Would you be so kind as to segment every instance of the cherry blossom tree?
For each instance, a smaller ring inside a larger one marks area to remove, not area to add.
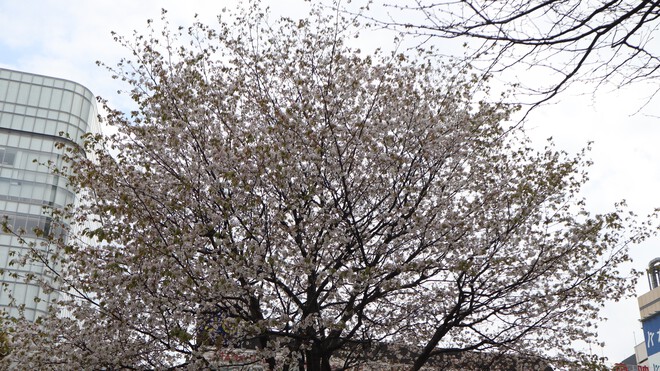
[[[595,345],[599,309],[606,299],[617,299],[630,290],[632,283],[617,271],[620,264],[628,260],[627,246],[644,238],[648,231],[619,207],[605,215],[589,215],[577,193],[586,179],[584,153],[573,156],[548,148],[537,150],[530,148],[521,129],[506,125],[512,106],[475,100],[472,77],[459,66],[438,66],[423,49],[416,53],[380,52],[368,54],[347,45],[360,29],[352,20],[316,9],[306,20],[271,19],[255,4],[231,20],[225,14],[213,28],[199,23],[176,29],[150,22],[147,35],[116,39],[133,53],[110,70],[128,84],[136,109],[126,114],[112,110],[106,119],[117,133],[87,137],[87,157],[72,147],[68,157],[69,180],[80,192],[82,203],[64,215],[72,226],[68,239],[52,240],[48,256],[36,247],[30,259],[62,269],[55,283],[66,294],[38,324],[10,318],[5,323],[13,351],[1,362],[24,368],[168,369],[217,367],[224,354],[252,349],[239,363],[256,363],[272,369],[340,370],[399,352],[392,362],[406,362],[413,370],[469,355],[493,365],[505,358],[585,363],[599,360],[583,352],[576,341]]]
[[[364,1],[359,4],[369,4],[374,8],[385,6],[388,16],[379,16],[374,11],[362,14],[379,23],[423,38],[460,39],[470,44],[468,56],[487,63],[481,63],[485,70],[500,72],[514,66],[522,66],[519,71],[528,70],[538,71],[542,79],[526,80],[521,82],[534,99],[536,104],[549,100],[575,81],[591,81],[600,85],[606,82],[618,86],[641,82],[653,82],[659,78],[660,56],[654,37],[659,26],[660,2],[648,0],[634,1],[618,0],[596,1],[562,0],[535,0],[531,1],[509,0],[497,1],[483,0],[441,1],[404,0],[400,1]]]

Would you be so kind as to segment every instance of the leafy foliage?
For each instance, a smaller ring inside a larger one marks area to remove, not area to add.
[[[574,345],[576,340],[594,343],[598,309],[606,299],[622,297],[631,283],[618,275],[617,266],[628,259],[625,245],[643,238],[647,232],[619,210],[605,215],[589,215],[576,195],[585,179],[583,154],[572,158],[549,147],[539,152],[528,147],[521,130],[504,127],[512,106],[473,101],[471,79],[459,69],[433,64],[422,49],[415,55],[378,52],[370,56],[344,44],[359,28],[349,20],[315,11],[307,19],[268,21],[267,14],[254,5],[230,24],[222,21],[214,28],[197,23],[190,28],[158,31],[151,21],[148,36],[136,35],[133,41],[117,37],[134,54],[113,69],[115,77],[127,81],[137,108],[129,116],[113,110],[107,118],[117,134],[88,136],[88,156],[70,156],[70,182],[80,190],[84,202],[70,217],[82,237],[54,242],[52,259],[65,268],[58,282],[69,297],[37,325],[18,320],[10,324],[13,353],[4,360],[28,368],[212,368],[219,349],[251,345],[257,348],[257,361],[274,368],[305,367],[315,370],[350,367],[365,361],[384,343],[405,349],[415,370],[442,354],[477,352],[554,359],[573,362],[593,362]]]

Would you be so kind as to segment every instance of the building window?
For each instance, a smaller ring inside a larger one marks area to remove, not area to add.
[[[4,148],[0,148],[0,165],[14,166],[14,163],[16,155],[16,151],[12,149]]]

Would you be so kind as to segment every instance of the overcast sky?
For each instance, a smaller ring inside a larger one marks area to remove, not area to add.
[[[161,8],[167,8],[171,24],[188,25],[196,12],[204,22],[212,23],[223,6],[231,6],[232,2],[191,0],[185,2],[172,0],[96,0],[92,1],[74,0],[63,1],[47,0],[0,0],[0,67],[70,79],[86,86],[95,94],[110,100],[115,107],[123,108],[128,102],[116,96],[116,90],[120,87],[105,70],[96,66],[95,61],[100,60],[111,65],[128,53],[113,41],[110,31],[129,36],[135,30],[144,30],[147,18],[159,18]],[[552,135],[559,148],[574,152],[586,146],[587,141],[594,141],[591,157],[595,163],[590,172],[590,181],[583,190],[591,211],[610,211],[614,203],[625,198],[630,208],[643,216],[660,206],[660,147],[656,144],[660,139],[660,117],[660,109],[653,109],[660,101],[653,102],[640,113],[635,113],[655,87],[637,85],[621,90],[606,87],[594,95],[590,94],[592,87],[580,85],[566,92],[553,103],[534,111],[525,125],[530,136],[539,144]],[[592,349],[596,354],[608,356],[612,362],[618,362],[632,353],[634,344],[643,340],[636,297],[608,305],[603,313],[611,318],[601,326],[601,341],[608,343],[604,349]],[[655,238],[631,249],[636,269],[643,270],[651,259],[660,255],[659,239]],[[303,0],[279,0],[270,2],[279,10],[294,16],[303,14]],[[391,34],[370,33],[368,43],[390,43]],[[647,278],[643,276],[637,286],[637,295],[648,291]]]

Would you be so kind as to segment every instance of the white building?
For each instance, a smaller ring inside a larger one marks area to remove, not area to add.
[[[35,232],[35,227],[47,233],[58,232],[45,208],[61,208],[74,202],[76,194],[67,186],[65,177],[52,174],[44,163],[52,162],[61,166],[63,150],[55,147],[56,142],[77,146],[82,146],[81,136],[87,132],[98,132],[97,110],[93,94],[83,86],[70,81],[22,72],[0,69],[0,217],[6,217],[13,231],[24,231],[20,239],[15,234],[0,231],[0,283],[4,288],[0,293],[0,310],[4,310],[15,316],[19,314],[18,307],[24,307],[24,316],[33,321],[47,309],[50,302],[57,297],[58,292],[46,293],[36,284],[26,284],[23,278],[30,273],[50,281],[54,275],[41,264],[19,265],[14,261],[29,249],[21,242],[21,238],[28,242],[36,242],[37,247],[42,240]]]

